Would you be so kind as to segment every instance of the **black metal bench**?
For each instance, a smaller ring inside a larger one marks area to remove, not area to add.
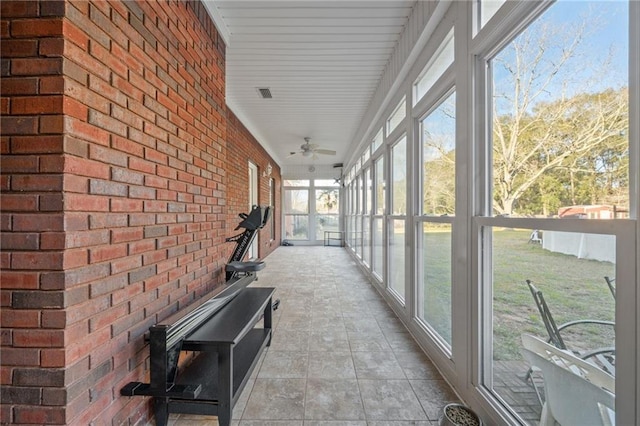
[[[132,382],[121,389],[121,394],[127,396],[154,396],[154,411],[157,425],[167,425],[169,413],[183,413],[217,415],[220,426],[226,426],[230,424],[233,408],[261,354],[271,340],[272,298],[275,288],[243,288],[243,278],[253,280],[254,276],[249,273],[220,295],[208,299],[181,315],[172,317],[150,328],[149,342],[150,348],[150,383]],[[194,351],[198,353],[188,365],[178,366],[178,359],[181,351]],[[263,318],[263,328],[254,327]]]

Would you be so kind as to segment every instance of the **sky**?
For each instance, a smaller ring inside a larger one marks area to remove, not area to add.
[[[629,6],[627,1],[590,1],[560,0],[551,6],[514,41],[516,42],[530,35],[534,40],[544,32],[543,28],[547,24],[552,35],[546,47],[544,58],[547,64],[559,62],[561,51],[569,46],[581,24],[586,22],[584,37],[575,52],[574,57],[567,62],[558,73],[546,93],[541,96],[540,100],[551,100],[560,96],[563,92],[567,95],[584,92],[596,92],[611,88],[618,88],[628,85],[628,61],[629,51],[628,10]],[[501,62],[511,65],[515,62],[511,43],[497,55],[494,67],[494,86],[496,94],[503,93],[508,95],[513,93],[513,84],[502,66]],[[498,101],[499,109],[510,110],[507,103]],[[538,44],[533,43],[529,59],[536,53]],[[611,60],[607,65],[603,65],[607,57]]]

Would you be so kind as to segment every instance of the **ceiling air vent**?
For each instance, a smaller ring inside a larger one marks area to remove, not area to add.
[[[273,97],[269,88],[257,88],[258,91],[260,95],[263,99],[270,99]]]

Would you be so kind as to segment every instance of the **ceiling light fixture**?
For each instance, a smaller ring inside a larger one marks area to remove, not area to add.
[[[302,152],[302,155],[305,157],[311,157],[313,155],[313,151],[309,150]]]

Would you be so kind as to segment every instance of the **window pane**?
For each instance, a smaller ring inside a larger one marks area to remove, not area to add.
[[[375,166],[375,180],[376,202],[376,209],[375,214],[384,214],[385,198],[385,192],[384,169],[384,158],[382,157],[376,161]]]
[[[404,119],[406,115],[406,102],[404,98],[396,108],[389,118],[387,122],[387,135],[389,135]]]
[[[583,2],[559,1],[550,7],[541,18],[532,24],[490,62],[493,73],[493,211],[495,215],[522,216],[526,215],[557,216],[567,207],[598,206],[622,217],[627,216],[629,208],[629,142],[628,59],[629,55],[628,2]]]
[[[371,214],[372,204],[372,190],[371,169],[367,168],[364,173],[365,185],[365,210],[364,214]]]
[[[405,298],[405,220],[391,220],[391,232],[389,244],[389,281],[389,287],[393,289],[398,295],[403,302]]]
[[[317,179],[315,180],[314,181],[314,186],[319,187],[339,187],[339,183],[334,179]]]
[[[381,280],[383,277],[383,218],[373,218],[373,251],[372,256],[373,266],[372,270]]]
[[[362,257],[364,262],[368,267],[371,263],[371,249],[370,226],[370,217],[365,216],[363,219],[362,240],[363,242],[363,250]]]
[[[315,189],[316,199],[316,212],[325,214],[329,213],[334,214],[339,214],[339,193],[338,189]]]
[[[309,180],[290,180],[286,179],[283,181],[283,185],[286,186],[303,187],[307,187],[311,184]]]
[[[324,240],[324,231],[339,231],[339,216],[335,215],[315,215],[316,231],[316,240]]]
[[[481,26],[482,28],[487,23],[500,7],[504,4],[506,0],[479,0],[479,12],[480,16]]]
[[[406,164],[406,137],[403,137],[392,149],[391,153],[392,175],[392,214],[397,215],[402,215],[406,214],[406,207],[407,193]]]
[[[285,215],[285,239],[294,240],[308,240],[309,238],[308,230],[309,222],[309,217],[306,215]]]
[[[453,63],[454,59],[454,33],[453,28],[439,47],[432,59],[425,68],[426,70],[415,85],[415,92],[414,103],[417,103],[428,91],[433,85]]]
[[[374,138],[371,148],[371,152],[372,154],[382,145],[383,141],[383,136],[382,127],[378,132]]]
[[[423,214],[437,216],[455,214],[455,92],[448,97],[432,112],[421,122],[422,148],[423,163],[422,172],[423,196]]]
[[[361,257],[362,251],[362,228],[361,230],[362,223],[361,216],[356,216],[355,221],[355,250],[357,255]]]
[[[285,203],[285,213],[309,213],[309,191],[305,189],[306,190],[285,190],[284,197],[285,195],[284,205]]]
[[[537,424],[541,407],[537,401],[531,381],[525,380],[530,364],[524,360],[521,354],[521,335],[525,332],[546,341],[550,338],[532,291],[540,291],[553,320],[561,330],[559,334],[566,349],[579,355],[595,349],[615,347],[615,331],[613,325],[599,325],[585,322],[561,328],[567,321],[599,320],[613,322],[615,318],[615,298],[604,277],[615,278],[615,236],[527,229],[483,228],[484,233],[492,238],[492,338],[492,376],[485,377],[485,383],[493,383],[493,391],[511,405],[512,409],[532,424]],[[591,357],[587,361],[616,375],[607,364],[616,362],[609,352],[602,357]],[[534,373],[534,382],[538,387],[542,386],[540,374]],[[526,280],[531,280],[532,289]]]
[[[422,232],[419,236],[422,240],[420,256],[422,263],[422,277],[421,284],[422,304],[419,308],[418,316],[446,341],[451,346],[451,244],[452,228],[451,224],[423,223]]]

